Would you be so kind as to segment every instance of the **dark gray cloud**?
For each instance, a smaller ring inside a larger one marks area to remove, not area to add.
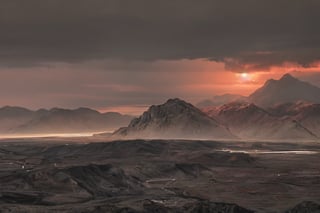
[[[318,24],[320,17],[320,0],[243,0],[239,1],[233,0],[110,0],[0,0],[0,66],[32,66],[43,63],[64,62],[82,62],[88,60],[115,59],[126,60],[190,59],[201,58],[207,58],[211,60],[226,62],[227,68],[234,70],[243,69],[245,64],[251,64],[252,69],[265,69],[272,65],[279,65],[286,61],[296,62],[306,67],[313,62],[320,59],[320,28]]]
[[[171,76],[171,71],[163,72],[151,71],[153,72],[137,72],[127,71],[105,72],[98,69],[89,69],[95,65],[69,65],[65,67],[61,66],[47,68],[41,67],[33,68],[5,69],[0,72],[0,106],[8,105],[21,106],[27,107],[32,109],[57,107],[76,108],[80,106],[90,107],[98,109],[123,106],[148,106],[152,104],[161,103],[172,97],[180,97],[189,100],[196,100],[211,96],[212,91],[197,91],[192,88],[187,89],[194,84],[199,84],[204,81],[203,78],[194,79],[195,73],[189,73],[177,72],[175,76]]]

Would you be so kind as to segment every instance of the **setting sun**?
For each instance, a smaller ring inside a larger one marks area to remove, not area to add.
[[[238,74],[239,77],[241,81],[245,82],[251,80],[251,78],[252,76],[245,72],[243,73]]]
[[[248,77],[248,73],[241,73],[241,77],[243,78],[247,78]]]

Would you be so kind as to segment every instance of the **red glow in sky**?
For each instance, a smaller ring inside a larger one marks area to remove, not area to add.
[[[1,98],[0,105],[7,105],[22,106],[34,109],[55,107],[76,108],[80,106],[89,107],[104,111],[115,111],[128,114],[139,114],[146,109],[148,105],[161,103],[169,98],[178,97],[194,103],[219,95],[227,93],[248,95],[263,85],[265,81],[271,78],[277,79],[286,73],[290,73],[302,79],[320,86],[319,76],[320,67],[318,62],[311,67],[304,67],[291,63],[287,63],[282,66],[276,66],[264,71],[247,70],[239,71],[226,70],[224,63],[211,61],[204,59],[196,59],[192,60],[163,60],[148,62],[94,61],[78,64],[55,64],[47,67],[25,68],[12,68],[2,69],[0,73],[0,92]]]

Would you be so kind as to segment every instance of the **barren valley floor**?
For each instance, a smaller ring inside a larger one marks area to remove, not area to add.
[[[245,142],[194,141],[174,140],[141,140],[87,143],[81,143],[63,142],[48,141],[44,142],[40,140],[33,142],[29,139],[21,142],[10,142],[2,141],[0,145],[0,206],[1,212],[253,212],[284,212],[304,201],[312,201],[320,204],[320,144],[315,143]],[[310,209],[320,208],[311,202],[302,204]]]

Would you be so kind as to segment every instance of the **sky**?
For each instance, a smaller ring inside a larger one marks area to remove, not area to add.
[[[159,104],[172,97],[178,97],[194,103],[218,95],[228,93],[248,95],[263,84],[269,78],[279,78],[284,74],[289,72],[295,76],[320,86],[320,53],[319,0],[200,0],[32,0],[24,1],[18,0],[0,0],[0,106],[10,105],[27,107],[33,109],[59,107],[70,108],[89,107],[102,111],[116,111],[128,114],[138,114],[152,104]]]

